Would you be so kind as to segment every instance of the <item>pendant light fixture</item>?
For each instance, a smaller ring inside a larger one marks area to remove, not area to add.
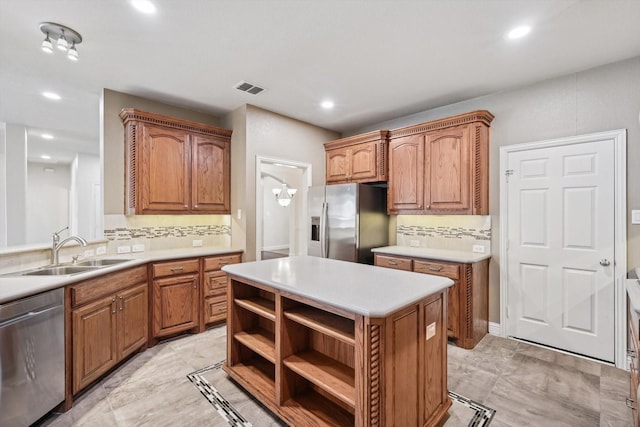
[[[76,46],[82,42],[82,36],[76,31],[66,26],[51,22],[42,22],[39,27],[41,31],[46,35],[41,45],[42,50],[48,53],[53,53],[53,43],[51,39],[56,40],[55,44],[58,49],[67,53],[67,58],[73,61],[77,61],[79,58],[78,52]]]
[[[277,201],[280,206],[285,207],[289,205],[297,191],[297,189],[289,188],[286,183],[283,183],[281,188],[273,188],[272,191],[275,196]]]

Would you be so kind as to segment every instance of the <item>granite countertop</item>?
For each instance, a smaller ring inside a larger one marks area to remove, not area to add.
[[[225,266],[222,270],[230,274],[254,281],[284,291],[357,314],[369,317],[384,317],[408,305],[451,286],[453,282],[447,278],[342,261],[308,256],[294,256]]]
[[[124,259],[128,261],[78,274],[55,276],[22,276],[6,273],[0,276],[0,304],[49,290],[62,287],[69,284],[89,279],[132,267],[145,264],[149,262],[215,255],[236,252],[244,252],[240,249],[227,247],[199,247],[197,248],[173,249],[141,252],[118,255],[107,255],[89,258],[93,259]]]
[[[444,249],[426,248],[402,246],[386,246],[372,249],[372,252],[376,253],[403,256],[430,259],[466,263],[472,263],[484,260],[491,257],[491,253],[479,253],[464,251],[452,250]]]

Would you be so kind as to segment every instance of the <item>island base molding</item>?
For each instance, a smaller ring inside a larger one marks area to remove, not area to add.
[[[237,276],[228,275],[227,361],[223,368],[229,376],[285,422],[297,426],[436,426],[442,423],[451,404],[447,391],[447,300],[447,290],[430,295],[382,318],[366,317]]]

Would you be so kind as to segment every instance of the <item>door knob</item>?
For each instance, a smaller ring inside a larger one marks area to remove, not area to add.
[[[600,259],[600,265],[604,266],[608,266],[610,265],[610,261],[606,259],[602,259],[601,261]]]

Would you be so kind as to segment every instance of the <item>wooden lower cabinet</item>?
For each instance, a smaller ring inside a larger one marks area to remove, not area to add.
[[[488,332],[488,259],[473,263],[461,263],[376,253],[374,259],[374,265],[446,277],[450,278],[455,284],[448,289],[447,336],[461,348],[472,349]]]
[[[226,321],[227,313],[227,275],[220,269],[226,265],[240,263],[242,254],[239,252],[229,254],[212,256],[203,258],[203,268],[202,290],[203,310],[202,331],[206,327],[210,325],[221,323]]]
[[[148,334],[148,288],[146,267],[143,266],[89,280],[67,287],[68,303],[71,308],[67,331],[71,338],[67,353],[71,367],[68,371],[67,399],[78,392],[101,376],[130,354],[146,346]]]
[[[161,337],[199,327],[199,281],[197,272],[190,274],[182,274],[153,280],[153,338]]]
[[[632,413],[633,427],[638,427],[640,424],[640,420],[638,412],[638,387],[640,383],[640,376],[638,356],[638,349],[640,346],[639,334],[640,326],[640,320],[638,314],[635,312],[631,303],[627,300],[628,334],[628,348],[627,352],[630,357],[630,390],[629,397],[627,401],[627,406],[631,409]]]
[[[303,426],[435,426],[441,423],[451,403],[447,393],[447,372],[444,291],[427,297],[383,318],[371,318],[352,313],[235,276],[230,276],[227,329],[227,360],[224,369],[231,377],[289,425]]]

